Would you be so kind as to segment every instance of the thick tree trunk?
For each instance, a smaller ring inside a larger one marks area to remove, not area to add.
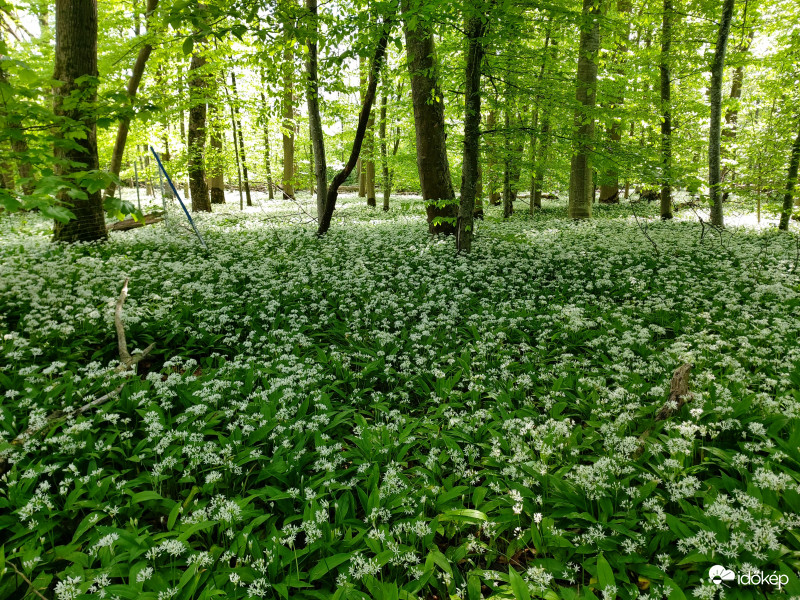
[[[144,44],[139,50],[126,91],[129,103],[133,105],[147,62],[152,51],[152,45]],[[114,176],[119,176],[131,120],[130,115],[123,115],[119,124],[109,170]],[[147,0],[146,19],[156,10],[159,0]],[[105,196],[113,196],[116,189],[116,183],[112,181],[105,190]]]
[[[454,234],[458,208],[453,187],[447,155],[443,95],[439,87],[433,33],[429,24],[422,20],[417,21],[412,29],[407,18],[404,24],[408,62],[411,77],[412,101],[414,111],[417,153],[417,163],[422,193],[426,208],[428,225],[430,234]],[[402,5],[405,16],[419,4],[421,0],[403,0]]]
[[[465,82],[464,143],[463,151],[462,175],[456,244],[457,252],[471,252],[474,224],[475,201],[479,176],[481,100],[480,88],[481,74],[481,65],[484,53],[483,38],[486,33],[487,23],[480,13],[468,16],[465,25],[467,44]]]
[[[320,220],[317,234],[321,236],[328,232],[335,207],[339,188],[355,167],[359,157],[369,118],[376,93],[379,74],[383,63],[392,26],[392,21],[390,17],[382,25],[382,34],[375,51],[370,67],[368,87],[360,113],[354,141],[348,161],[343,169],[335,175],[328,189],[323,216]]]
[[[247,204],[247,206],[253,206],[251,198],[251,194],[249,182],[249,177],[246,159],[245,147],[243,139],[243,134],[238,104],[238,95],[236,83],[235,73],[232,69],[231,74],[232,107],[236,120],[236,128],[238,132],[238,136],[239,152],[241,163],[244,187]]]
[[[583,0],[582,21],[579,48],[579,55],[577,71],[576,99],[579,105],[575,111],[575,138],[573,142],[573,154],[571,162],[569,197],[569,217],[575,219],[585,219],[591,217],[593,190],[592,170],[590,157],[594,132],[594,120],[593,111],[596,103],[597,57],[600,36],[599,25],[600,2],[596,0]]]
[[[779,229],[784,230],[788,230],[789,223],[793,208],[795,196],[794,189],[797,183],[798,177],[798,166],[800,163],[800,127],[798,133],[793,145],[788,169],[786,190],[783,201],[782,212],[779,225]]]
[[[379,132],[382,173],[383,208],[384,212],[389,210],[389,206],[391,189],[389,172],[386,127],[388,94],[387,89],[387,83],[384,77],[382,89]]]
[[[663,11],[660,70],[661,111],[662,115],[661,132],[661,150],[662,176],[660,198],[660,215],[663,220],[672,219],[671,174],[672,155],[671,148],[671,88],[670,57],[672,38],[672,23],[673,13],[672,0],[663,0]]]
[[[207,113],[206,102],[204,97],[206,84],[202,74],[197,72],[207,63],[197,46],[191,58],[189,74],[189,88],[190,102],[188,132],[188,171],[192,210],[210,212],[211,208],[205,170],[206,117]]]
[[[294,198],[295,194],[294,185],[294,159],[295,149],[294,144],[295,140],[294,131],[295,126],[294,119],[294,106],[293,55],[290,39],[289,24],[283,26],[288,29],[285,33],[286,41],[283,60],[283,86],[283,169],[282,182],[284,198]]]
[[[54,146],[55,174],[67,176],[74,172],[99,169],[98,162],[95,115],[97,65],[97,0],[56,0],[56,31],[54,79],[62,84],[54,89],[54,112],[56,116],[65,117],[75,123],[76,127],[65,126],[59,133],[60,138],[72,137],[72,143],[68,149],[59,143]],[[65,191],[59,193],[58,200],[74,214],[75,218],[65,223],[55,221],[53,241],[73,242],[105,240],[107,236],[100,190],[92,192],[83,188],[86,199],[72,199]],[[74,96],[82,99],[77,103],[73,101]],[[79,132],[85,134],[81,136],[70,135]]]
[[[709,188],[711,204],[711,223],[719,228],[724,226],[722,199],[720,185],[721,181],[720,166],[722,87],[726,49],[734,8],[735,0],[724,0],[722,11],[722,16],[719,26],[717,45],[711,69],[711,82],[709,91],[710,105],[709,155]]]
[[[319,107],[318,72],[318,48],[317,44],[318,28],[318,7],[317,0],[306,0],[306,7],[310,14],[311,22],[311,37],[307,40],[308,54],[306,63],[307,73],[307,102],[309,114],[309,127],[313,153],[313,159],[317,192],[317,207],[318,223],[323,219],[325,210],[325,201],[327,194],[327,168],[323,132]]]

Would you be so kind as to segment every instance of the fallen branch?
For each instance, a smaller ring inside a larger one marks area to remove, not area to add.
[[[130,370],[150,353],[156,344],[151,344],[141,352],[131,356],[128,350],[122,317],[122,309],[127,296],[129,278],[126,278],[115,308],[115,325],[118,341],[118,349],[120,357],[120,365],[115,369],[117,373]],[[11,441],[11,446],[20,446],[28,439],[73,415],[78,415],[98,406],[119,395],[124,386],[124,382],[114,390],[85,404],[74,411],[65,411],[57,410],[50,414],[41,425],[28,428]],[[0,457],[0,475],[6,471],[8,463],[6,457]]]
[[[157,212],[145,215],[143,220],[136,221],[132,218],[122,220],[107,226],[107,231],[126,231],[164,221],[163,212]]]
[[[33,585],[32,581],[28,578],[19,570],[17,568],[13,562],[7,560],[6,563],[10,565],[17,575],[21,577],[28,585],[31,591],[36,595],[44,600],[47,600],[47,598],[39,592],[39,590]]]

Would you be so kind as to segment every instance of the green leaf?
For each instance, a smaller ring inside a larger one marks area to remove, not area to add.
[[[351,558],[352,554],[350,553],[342,553],[326,557],[325,557],[310,570],[309,575],[309,581],[314,581],[321,578],[330,571]]]
[[[521,576],[516,571],[513,567],[509,566],[509,581],[512,592],[516,600],[531,600],[529,589],[527,584]]]
[[[609,563],[602,553],[598,556],[597,563],[597,574],[599,590],[601,591],[609,587],[615,586],[615,580],[613,571]]]
[[[184,40],[182,47],[183,55],[188,55],[192,53],[194,44],[194,39],[191,37],[189,37]]]

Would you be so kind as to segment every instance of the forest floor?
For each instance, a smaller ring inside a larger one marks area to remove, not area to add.
[[[105,245],[52,246],[47,236],[50,224],[34,214],[0,218],[0,505],[0,597],[112,597],[160,600],[167,598],[510,598],[525,599],[693,598],[789,598],[800,594],[800,237],[767,227],[704,231],[688,212],[671,223],[657,220],[657,203],[597,207],[591,222],[570,223],[563,202],[550,201],[532,218],[521,201],[509,222],[493,206],[478,227],[472,256],[456,256],[452,239],[429,239],[419,198],[398,197],[387,214],[345,194],[326,238],[315,237],[312,203],[273,202],[239,213],[237,204],[196,220],[209,249],[204,251],[173,207],[166,223],[113,234]],[[120,372],[113,312],[126,277],[130,288],[122,316],[130,351],[156,344],[136,373]],[[675,369],[691,364],[687,404],[661,420]],[[739,577],[720,586],[709,581],[708,571],[719,563]],[[760,570],[767,582],[748,586],[740,577]],[[110,392],[110,400],[79,414],[76,409]],[[11,445],[27,428],[44,430]],[[54,422],[46,419],[56,409],[67,414]]]

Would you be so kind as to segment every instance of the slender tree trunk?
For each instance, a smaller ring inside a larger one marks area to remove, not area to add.
[[[458,205],[453,188],[447,154],[443,96],[439,86],[433,34],[430,24],[423,20],[418,20],[412,29],[406,17],[405,26],[406,48],[411,79],[412,101],[414,111],[418,169],[422,193],[426,208],[428,225],[430,234],[454,234],[456,230],[456,220],[458,213]],[[405,16],[420,4],[421,0],[401,0]]]
[[[232,103],[229,101],[232,135],[232,143],[234,150],[237,180],[237,188],[240,200],[240,210],[244,210],[244,201],[242,180],[241,161],[240,162],[239,147],[237,141],[237,126]]]
[[[295,149],[294,144],[295,140],[294,131],[295,126],[294,119],[294,111],[293,52],[290,41],[289,24],[285,24],[286,45],[284,51],[283,77],[284,81],[283,98],[283,171],[282,182],[284,198],[294,198],[295,194],[294,185],[294,159]]]
[[[795,195],[794,191],[798,178],[798,166],[800,163],[800,128],[798,128],[798,133],[793,145],[788,169],[786,190],[783,201],[782,212],[779,225],[779,229],[784,230],[788,230],[789,223],[793,208]]]
[[[738,128],[739,101],[741,97],[744,77],[744,65],[739,64],[734,71],[729,98],[733,101],[730,107],[726,111],[724,116],[725,125],[721,133],[725,143],[721,145],[721,156],[735,158],[735,148],[732,147],[736,139]],[[732,183],[734,174],[728,163],[721,167],[721,184],[729,188],[729,179]],[[754,36],[755,31],[751,30],[749,36],[738,48],[738,52],[744,55],[748,52]],[[723,202],[728,199],[729,189],[723,191]]]
[[[274,199],[273,183],[271,166],[270,149],[269,120],[269,114],[266,112],[267,108],[265,96],[262,90],[261,95],[262,107],[265,112],[264,116],[263,127],[265,149],[264,156],[269,198],[270,200]]]
[[[727,43],[735,4],[735,0],[723,0],[722,16],[719,26],[717,45],[711,69],[711,81],[709,93],[710,103],[709,162],[709,188],[711,204],[711,221],[714,226],[724,227],[722,199],[720,185],[721,181],[720,162],[722,87]]]
[[[128,101],[132,108],[145,68],[146,64],[152,51],[152,44],[146,43],[140,47],[127,88]],[[115,176],[119,176],[131,119],[128,114],[121,116],[111,160],[110,171]],[[146,19],[149,20],[150,15],[156,10],[159,0],[147,0]],[[113,196],[117,185],[112,181],[105,190],[105,196]]]
[[[544,179],[545,175],[550,141],[550,115],[553,103],[552,98],[552,94],[548,92],[547,99],[542,108],[542,116],[541,129],[539,133],[538,156],[535,161],[535,174],[531,203],[534,208],[541,208],[541,198]],[[555,62],[557,55],[557,38],[551,40],[550,52],[548,56],[549,62]]]
[[[456,243],[457,252],[470,252],[473,237],[475,202],[479,172],[481,102],[480,86],[481,76],[481,65],[484,52],[483,41],[488,23],[482,14],[471,14],[466,20],[465,26],[467,42],[465,85],[464,140],[462,168],[462,177]]]
[[[368,123],[365,142],[366,158],[365,171],[366,173],[365,188],[367,199],[367,205],[371,207],[376,207],[375,172],[375,166],[374,153],[375,147],[374,124],[374,111],[370,116]]]
[[[671,148],[671,88],[670,57],[672,38],[672,23],[673,13],[672,0],[663,0],[663,11],[660,72],[661,111],[662,115],[661,132],[661,150],[662,176],[660,198],[660,215],[663,220],[672,219],[671,174],[672,155]]]
[[[317,208],[318,224],[324,219],[325,209],[325,200],[327,196],[327,167],[324,143],[324,137],[319,107],[318,72],[318,49],[317,45],[318,27],[318,7],[317,0],[306,0],[306,8],[310,14],[311,22],[311,35],[307,41],[308,55],[306,63],[307,73],[307,101],[309,116],[309,129],[313,152],[312,157],[314,165],[317,193]]]
[[[26,196],[32,194],[35,188],[31,166],[28,159],[29,146],[22,127],[22,115],[10,115],[4,103],[0,107],[6,130],[16,131],[14,135],[9,135],[11,151],[14,155],[18,173],[21,181],[23,192]],[[5,184],[5,189],[14,190],[16,186],[11,162],[4,162],[3,169],[7,172],[4,176]],[[0,83],[8,85],[8,74],[0,67]]]
[[[493,141],[487,141],[487,169],[488,171],[489,205],[496,206],[500,204],[500,196],[496,162],[496,149],[495,134],[491,133],[488,139]],[[494,110],[490,110],[487,116],[486,126],[489,131],[493,131],[496,127],[496,114]]]
[[[509,108],[504,109],[504,125],[503,144],[504,148],[503,157],[503,215],[504,219],[508,219],[513,213],[513,199],[511,189],[511,175],[510,170],[511,152],[510,135],[509,131],[511,126],[510,119]]]
[[[579,55],[577,71],[576,99],[579,105],[575,111],[575,135],[571,165],[569,197],[569,217],[575,219],[585,219],[591,217],[593,190],[592,170],[590,157],[594,132],[594,120],[593,111],[596,103],[597,57],[600,36],[599,25],[600,2],[596,0],[583,0],[582,21],[579,48]]]
[[[368,159],[364,156],[360,156],[358,165],[358,197],[367,197],[367,165]],[[365,76],[364,58],[359,56],[359,100],[363,106],[365,88],[367,84]],[[370,121],[368,123],[364,147],[363,150],[369,152],[369,140],[372,134],[372,118],[370,114]]]
[[[224,187],[224,167],[223,144],[221,133],[221,121],[218,104],[219,100],[219,95],[215,94],[214,101],[208,103],[209,127],[210,132],[209,139],[210,152],[207,158],[208,166],[208,182],[210,193],[210,200],[211,204],[225,204]]]
[[[205,89],[207,85],[202,74],[197,72],[206,64],[206,59],[199,48],[195,46],[190,65],[189,76],[190,107],[189,112],[188,141],[188,169],[191,198],[192,210],[210,212],[211,208],[205,170],[206,115],[207,111],[205,97]]]
[[[61,138],[72,137],[72,145],[55,144],[55,174],[67,176],[74,172],[99,169],[97,147],[95,114],[97,66],[97,0],[56,0],[56,34],[54,79],[61,84],[54,89],[54,111],[56,116],[65,117],[75,123],[76,127],[67,126],[58,133]],[[71,210],[75,218],[65,223],[55,221],[53,241],[73,242],[106,240],[107,235],[100,191],[83,190],[86,199],[73,199],[64,191],[58,194],[58,201]],[[79,132],[85,135],[80,136],[70,135]],[[80,98],[80,102],[73,102],[74,97]]]
[[[536,186],[536,156],[539,133],[538,134],[539,122],[539,110],[537,105],[532,118],[530,140],[530,162],[531,166],[530,191],[529,214],[533,215],[535,211],[535,207],[534,202]]]
[[[238,132],[238,137],[239,151],[241,162],[245,194],[247,202],[247,206],[253,206],[251,198],[251,194],[249,182],[249,177],[246,159],[245,147],[243,139],[243,134],[238,104],[238,96],[235,73],[232,69],[231,76],[232,108],[236,118],[236,128]]]
[[[473,214],[475,219],[483,220],[484,216],[483,201],[484,192],[483,181],[483,170],[480,164],[480,160],[479,159],[478,168],[478,175],[476,183],[476,189],[475,204]]]
[[[388,93],[387,89],[388,83],[385,78],[382,86],[382,90],[379,131],[382,173],[383,211],[389,211],[390,193],[391,193],[388,160],[386,127],[387,111]]]
[[[328,231],[335,208],[339,188],[355,167],[360,153],[373,103],[375,98],[379,74],[383,63],[392,26],[392,21],[390,17],[382,24],[382,34],[377,46],[370,66],[368,87],[360,113],[354,141],[348,161],[343,169],[335,175],[328,189],[323,216],[320,220],[317,235],[323,235]]]

